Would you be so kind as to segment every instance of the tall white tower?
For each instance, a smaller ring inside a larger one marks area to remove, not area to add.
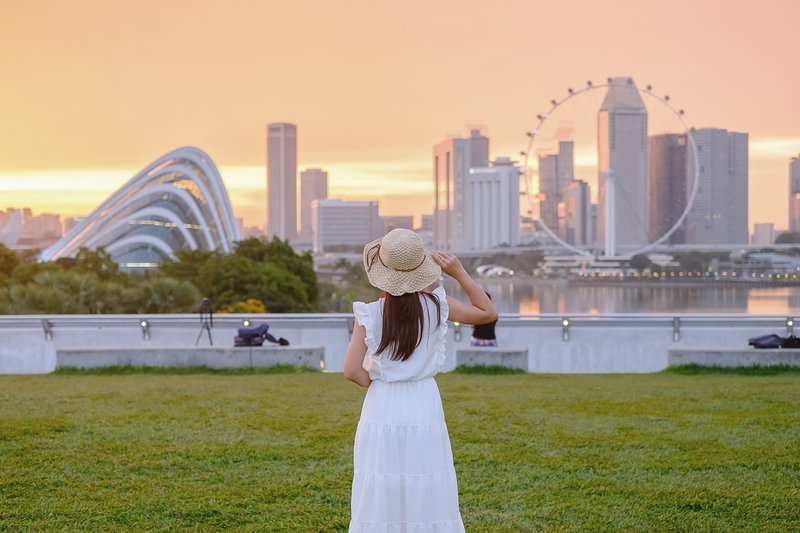
[[[274,123],[267,126],[267,236],[270,238],[274,236],[290,241],[297,240],[297,129],[295,125],[286,123]]]
[[[620,250],[632,250],[648,244],[647,189],[647,177],[648,117],[646,108],[632,78],[613,78],[598,115],[598,174],[599,187],[598,210],[598,245],[603,246],[606,255],[614,256]]]

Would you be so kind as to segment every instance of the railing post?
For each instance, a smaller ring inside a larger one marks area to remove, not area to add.
[[[140,325],[142,332],[143,340],[148,341],[150,340],[150,325],[148,321],[146,320],[142,320],[140,321]]]
[[[45,340],[49,341],[53,339],[53,331],[52,322],[46,318],[41,320],[42,327],[44,332]]]

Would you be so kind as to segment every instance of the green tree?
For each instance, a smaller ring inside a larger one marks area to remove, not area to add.
[[[784,232],[779,235],[774,242],[777,244],[791,244],[800,243],[800,233],[796,232]]]
[[[69,269],[79,273],[90,273],[96,275],[101,281],[119,280],[126,276],[119,269],[119,265],[114,261],[111,255],[103,247],[99,247],[93,250],[86,248],[81,248],[76,255],[74,263]]]
[[[702,252],[696,251],[692,251],[688,252],[683,252],[674,254],[674,258],[679,264],[681,269],[688,271],[705,271],[708,263],[708,258]]]
[[[649,258],[646,254],[635,254],[629,261],[629,265],[640,273],[642,273],[645,269],[650,267],[652,263]]]
[[[11,314],[11,305],[9,292],[9,288],[7,287],[0,286],[0,314]]]
[[[176,252],[174,260],[166,261],[160,265],[159,272],[171,278],[182,281],[187,281],[197,285],[200,269],[216,256],[214,252],[206,250],[193,250],[183,249]]]
[[[237,243],[235,255],[246,257],[257,262],[265,262],[281,268],[293,274],[304,284],[306,293],[310,304],[315,304],[319,297],[318,282],[316,273],[313,267],[313,259],[309,251],[301,255],[296,254],[288,242],[275,237],[271,241],[255,238],[249,238]],[[268,308],[274,311],[273,307],[265,301]]]
[[[198,279],[198,287],[203,296],[209,296],[217,308],[252,298],[262,301],[271,312],[309,312],[313,310],[306,284],[294,273],[272,263],[257,262],[238,253],[208,262],[201,270]]]
[[[13,312],[24,314],[36,314],[40,313],[61,314],[90,313],[96,312],[95,304],[98,279],[95,275],[89,274],[58,271],[59,272],[43,272],[37,275],[34,281],[25,285],[15,285],[11,287],[10,292],[11,305]]]
[[[13,272],[11,280],[12,284],[20,284],[24,285],[30,283],[40,274],[47,272],[53,273],[58,272],[63,272],[64,270],[60,264],[53,262],[45,262],[41,263],[35,262],[23,262],[17,266]]]
[[[496,253],[489,257],[485,258],[482,262],[484,264],[494,264],[501,265],[520,273],[531,274],[534,269],[544,260],[544,254],[539,250],[530,250],[517,254],[512,254],[505,252]]]
[[[132,312],[143,313],[185,313],[197,311],[202,299],[200,293],[192,283],[163,276],[156,276],[151,279],[143,279],[138,286],[130,293]]]
[[[13,251],[8,248],[4,245],[0,243],[0,277],[10,278],[13,272],[20,262],[19,256]]]

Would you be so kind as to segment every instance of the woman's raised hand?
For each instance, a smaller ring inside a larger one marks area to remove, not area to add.
[[[458,258],[454,254],[447,252],[436,251],[431,254],[433,259],[441,268],[444,273],[454,278],[459,278],[461,275],[466,274],[466,271]]]
[[[447,297],[449,313],[448,318],[453,321],[469,324],[481,324],[490,323],[497,319],[498,314],[496,308],[484,290],[472,279],[456,256],[448,252],[435,251],[431,254],[434,260],[441,268],[444,273],[454,278],[462,288],[470,300],[469,304],[449,295]]]

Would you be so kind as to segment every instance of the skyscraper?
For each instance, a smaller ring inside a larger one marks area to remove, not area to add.
[[[570,141],[559,141],[559,150],[557,154],[539,156],[539,168],[540,192],[543,196],[540,205],[541,210],[540,215],[541,219],[554,233],[558,227],[558,205],[563,199],[563,191],[565,186],[574,179],[574,143]]]
[[[788,227],[790,232],[800,232],[800,156],[791,159],[789,166],[789,225]]]
[[[519,207],[520,171],[517,165],[507,157],[499,157],[488,167],[476,167],[469,170],[465,185],[468,202],[465,212],[467,224],[468,250],[488,250],[502,245],[513,246],[519,244],[520,214]]]
[[[572,180],[565,185],[563,192],[564,217],[562,238],[569,244],[577,246],[586,246],[591,244],[590,236],[591,224],[591,213],[590,190],[587,182],[580,180]]]
[[[274,123],[268,125],[267,140],[267,234],[269,238],[276,236],[284,240],[295,241],[297,234],[297,129],[295,125],[286,123]]]
[[[687,150],[687,139],[685,134],[663,134],[649,137],[648,170],[648,193],[649,241],[652,242],[660,238],[673,227],[685,209],[688,195]],[[682,243],[684,239],[683,231],[680,227],[669,239],[669,243]]]
[[[616,255],[618,249],[635,249],[648,243],[647,226],[647,145],[648,117],[646,108],[632,78],[615,78],[610,81],[610,85],[598,115],[598,182],[599,186],[598,205],[598,245],[604,247],[606,255]]]
[[[489,139],[481,134],[479,130],[471,129],[469,138],[451,138],[434,146],[434,245],[438,249],[454,251],[466,250],[469,246],[467,227],[468,221],[465,215],[469,200],[465,191],[465,182],[470,168],[487,167],[489,160]]]
[[[693,129],[691,133],[697,148],[698,188],[693,205],[687,217],[686,230],[686,242],[692,244],[747,244],[749,240],[748,209],[748,134],[731,132],[724,129],[706,128]],[[689,151],[689,170],[694,173],[694,163],[693,152]]]
[[[318,168],[310,168],[301,172],[300,177],[301,194],[300,209],[300,230],[298,238],[299,242],[309,243],[313,241],[312,228],[312,201],[317,200],[326,199],[328,195],[328,173]]]

